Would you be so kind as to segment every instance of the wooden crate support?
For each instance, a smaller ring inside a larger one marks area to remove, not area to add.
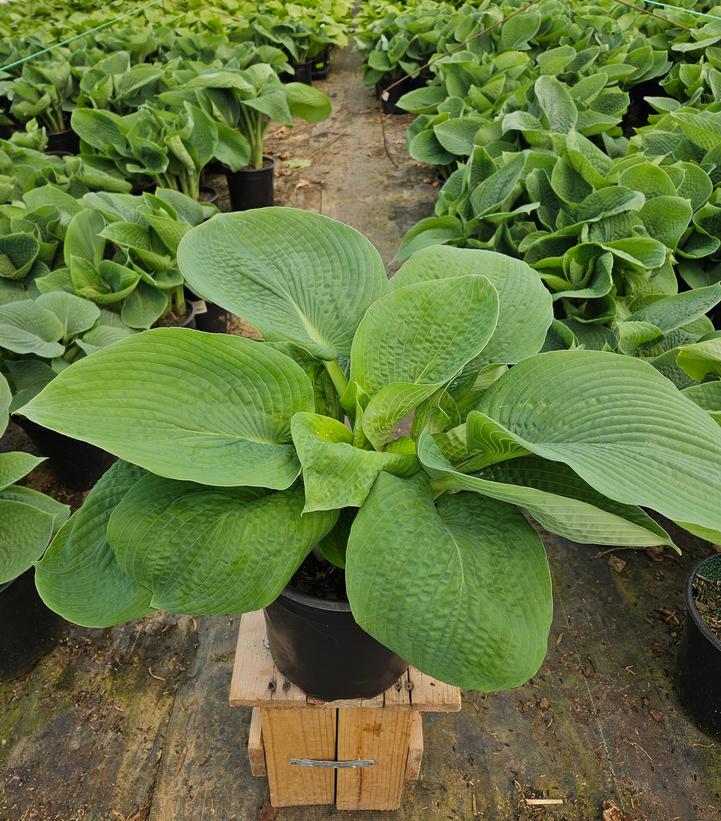
[[[455,712],[461,708],[460,689],[435,680],[410,667],[393,686],[376,698],[325,702],[312,699],[282,676],[274,665],[267,644],[263,614],[259,611],[244,615],[241,620],[230,692],[230,705],[253,707],[248,744],[248,753],[252,774],[259,776],[267,775],[272,806],[282,806],[335,804],[338,810],[387,810],[399,808],[405,781],[419,778],[423,752],[422,712]],[[348,766],[348,762],[361,762],[363,766]]]

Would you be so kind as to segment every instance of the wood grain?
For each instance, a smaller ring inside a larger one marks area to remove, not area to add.
[[[331,769],[291,766],[288,759],[299,758],[334,760],[336,752],[336,712],[331,710],[308,707],[302,710],[287,710],[272,708],[261,708],[263,739],[271,802],[274,807],[333,804],[335,795],[335,771]]]
[[[365,768],[341,769],[337,770],[336,806],[337,810],[390,810],[399,808],[402,798],[413,715],[410,710],[398,710],[347,708],[338,711],[338,760],[373,759],[376,766]]]

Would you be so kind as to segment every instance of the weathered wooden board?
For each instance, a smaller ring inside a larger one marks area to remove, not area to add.
[[[410,709],[402,710],[347,708],[338,710],[338,749],[337,758],[341,761],[367,759],[373,760],[376,765],[366,768],[338,769],[337,774],[336,806],[338,810],[358,810],[369,809],[386,810],[398,808],[403,794],[413,715]]]

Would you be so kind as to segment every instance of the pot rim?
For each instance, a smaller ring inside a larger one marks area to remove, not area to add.
[[[318,610],[347,613],[352,613],[349,601],[344,601],[346,602],[323,599],[302,592],[288,585],[284,588],[279,597],[285,597],[296,603]]]
[[[708,558],[712,558],[715,553],[698,561],[692,570],[687,579],[685,592],[687,611],[689,617],[704,637],[714,648],[719,653],[721,653],[721,641],[711,630],[705,622],[702,617],[696,606],[693,591],[693,584],[700,567]]]
[[[260,168],[254,168],[247,166],[243,168],[238,172],[230,172],[233,173],[250,173],[269,172],[274,170],[276,163],[275,158],[269,155],[263,154],[263,166]]]
[[[4,583],[0,584],[0,594],[2,593],[10,587],[13,583],[17,581],[20,577],[19,576]]]

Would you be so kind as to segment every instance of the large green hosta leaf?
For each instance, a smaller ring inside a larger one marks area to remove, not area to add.
[[[543,545],[529,524],[512,506],[466,493],[443,495],[436,505],[426,476],[401,479],[382,472],[353,524],[346,554],[346,578],[349,600],[356,620],[366,631],[422,671],[458,686],[488,692],[521,685],[536,672],[544,657],[552,615],[551,580]]]
[[[51,537],[53,524],[53,516],[37,507],[21,502],[8,499],[0,499],[0,584],[13,580],[25,571],[42,555]]]
[[[295,412],[315,409],[312,386],[302,369],[288,357],[263,344],[239,337],[206,333],[180,328],[163,328],[135,334],[74,364],[64,371],[20,412],[41,425],[93,444],[160,475],[214,485],[286,488],[296,479],[300,469],[290,438],[290,419]]]
[[[65,347],[59,341],[63,337],[64,326],[54,313],[44,308],[34,300],[21,300],[0,306],[0,347],[21,354],[33,354],[48,359],[64,355]]]
[[[333,510],[351,506],[360,508],[369,493],[378,474],[383,471],[402,476],[409,476],[417,472],[419,467],[411,440],[397,440],[398,444],[393,443],[386,452],[379,452],[364,450],[353,445],[353,434],[341,421],[313,413],[298,413],[292,418],[291,427],[293,439],[302,468],[306,500],[304,511]]]
[[[502,426],[522,447],[545,459],[565,463],[595,490],[618,502],[652,508],[673,520],[717,531],[721,530],[721,508],[716,490],[721,483],[721,428],[652,366],[631,357],[596,351],[554,351],[522,361],[492,385],[483,396],[478,409]]]
[[[191,230],[181,241],[178,251],[178,264],[190,287],[196,292],[247,320],[260,330],[266,339],[295,342],[319,358],[329,360],[348,355],[355,330],[369,305],[384,293],[388,285],[382,261],[377,251],[367,239],[350,227],[317,214],[286,208],[265,208],[241,213],[221,215]]]
[[[433,246],[416,252],[401,267],[391,280],[391,287],[395,289],[417,282],[462,276],[473,274],[486,276],[498,292],[499,304],[498,323],[492,337],[483,351],[482,358],[488,362],[512,364],[536,353],[541,349],[553,318],[552,299],[537,273],[524,262],[492,251],[456,248],[445,246]]]
[[[7,426],[9,418],[8,412],[12,401],[12,392],[6,379],[1,372],[0,375],[0,436],[3,434]]]
[[[467,475],[453,468],[429,433],[424,431],[417,446],[419,458],[428,473],[432,476],[443,480],[445,489],[471,491],[508,503],[523,507],[548,530],[580,543],[607,544],[642,547],[673,543],[669,535],[647,515],[640,508],[615,502],[597,492],[562,463],[545,461],[536,457],[518,458],[488,466],[478,475]]]
[[[96,484],[82,506],[58,532],[45,554],[36,566],[35,580],[39,592],[46,605],[70,621],[88,627],[106,627],[151,613],[150,591],[142,587],[121,570],[111,549],[107,537],[107,526],[112,512],[127,493],[146,473],[140,468],[122,461],[113,465]]]
[[[365,434],[378,450],[399,419],[441,388],[485,348],[495,329],[498,316],[498,294],[488,279],[477,274],[420,282],[392,291],[369,308],[356,333],[351,352],[351,379],[372,399],[363,413],[362,427]]]
[[[28,453],[18,451],[14,452],[0,453],[0,491],[20,480],[38,465],[44,461],[46,457],[38,457]]]
[[[338,511],[303,513],[304,495],[300,486],[277,494],[249,488],[211,488],[188,482],[179,482],[148,475],[135,485],[112,514],[108,530],[108,537],[121,568],[141,585],[152,591],[151,607],[187,614],[216,614],[246,612],[264,607],[277,597],[312,548],[335,524]]]

